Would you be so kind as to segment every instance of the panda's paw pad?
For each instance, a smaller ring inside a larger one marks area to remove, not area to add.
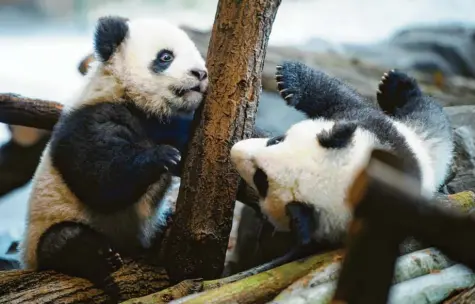
[[[397,70],[392,70],[387,72],[383,75],[379,84],[377,96],[378,103],[383,106],[386,104],[391,105],[403,104],[409,98],[415,94],[419,94],[420,92],[417,82],[415,80],[405,73]]]
[[[168,172],[175,172],[178,170],[181,160],[181,154],[178,149],[168,145],[161,145],[157,148],[159,148],[158,153],[159,163],[162,168],[163,169]]]
[[[110,247],[99,250],[99,255],[103,257],[106,264],[106,268],[109,270],[106,272],[114,272],[121,268],[124,264],[121,256],[118,252],[115,251]]]
[[[292,83],[288,81],[287,72],[288,74],[287,67],[284,63],[284,65],[277,65],[276,68],[275,77],[277,84],[277,88],[281,97],[284,99],[289,106],[294,106],[296,102],[296,100],[295,96],[296,92],[294,88],[292,87]]]

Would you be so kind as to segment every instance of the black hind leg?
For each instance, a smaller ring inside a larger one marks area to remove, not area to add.
[[[85,278],[104,291],[110,296],[113,302],[118,302],[118,291],[117,287],[112,280],[111,274],[122,266],[122,261],[118,253],[115,252],[105,237],[88,226],[83,224],[72,222],[62,222],[50,227],[42,236],[37,247],[38,266],[39,270],[54,270],[72,276]]]
[[[312,68],[300,62],[287,61],[277,67],[275,76],[280,94],[287,104],[304,113],[310,118],[325,118],[329,119],[336,118],[352,118],[352,114],[347,111],[351,109],[356,111],[362,108],[366,108],[368,104],[361,95],[352,88],[336,78],[332,77],[321,71]]]
[[[379,90],[377,94],[377,100],[380,107],[387,115],[397,115],[409,102],[415,98],[422,97],[422,93],[415,79],[402,72],[396,70],[392,70],[384,74],[379,85]]]

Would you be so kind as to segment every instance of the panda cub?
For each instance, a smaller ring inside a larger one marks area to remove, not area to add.
[[[453,142],[450,123],[441,106],[421,92],[415,80],[398,71],[391,71],[385,74],[379,87],[378,100],[380,108],[373,105],[354,90],[339,80],[298,62],[286,62],[277,68],[276,77],[279,91],[287,104],[304,113],[309,118],[295,124],[283,135],[271,138],[248,139],[237,142],[231,149],[231,159],[243,179],[260,193],[260,208],[264,216],[280,231],[292,230],[300,238],[322,243],[341,244],[351,214],[345,203],[348,191],[358,172],[366,166],[373,149],[384,149],[402,158],[405,170],[421,182],[421,194],[432,195],[444,184],[452,159]],[[303,221],[302,217],[310,215],[312,221]],[[313,234],[305,236],[305,231],[294,231],[308,229]]]
[[[71,275],[85,278],[100,285],[121,265],[121,255],[156,258],[161,230],[160,202],[170,184],[172,175],[178,175],[182,151],[185,146],[194,111],[199,105],[208,86],[207,71],[204,60],[193,42],[182,29],[159,19],[145,19],[129,20],[123,17],[109,16],[98,19],[93,40],[96,59],[86,77],[86,83],[71,108],[64,113],[55,127],[33,179],[25,233],[20,248],[23,268],[35,270],[53,269]]]

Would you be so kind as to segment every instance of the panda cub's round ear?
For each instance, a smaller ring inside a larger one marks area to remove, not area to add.
[[[97,24],[94,35],[94,49],[100,61],[105,62],[109,60],[116,50],[126,37],[129,31],[129,28],[127,24],[128,18],[117,16],[105,16],[99,18]]]
[[[321,146],[327,148],[343,148],[347,146],[351,141],[356,130],[357,124],[353,122],[336,122],[332,128],[317,135],[317,138]]]

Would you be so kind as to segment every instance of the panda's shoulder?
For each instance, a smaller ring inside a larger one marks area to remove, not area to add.
[[[91,128],[102,125],[102,126],[115,124],[124,125],[129,125],[132,127],[138,123],[138,118],[136,114],[126,103],[120,103],[111,101],[109,102],[103,102],[87,105],[82,105],[69,111],[61,118],[56,131],[60,131],[64,132],[77,130],[85,128]]]

